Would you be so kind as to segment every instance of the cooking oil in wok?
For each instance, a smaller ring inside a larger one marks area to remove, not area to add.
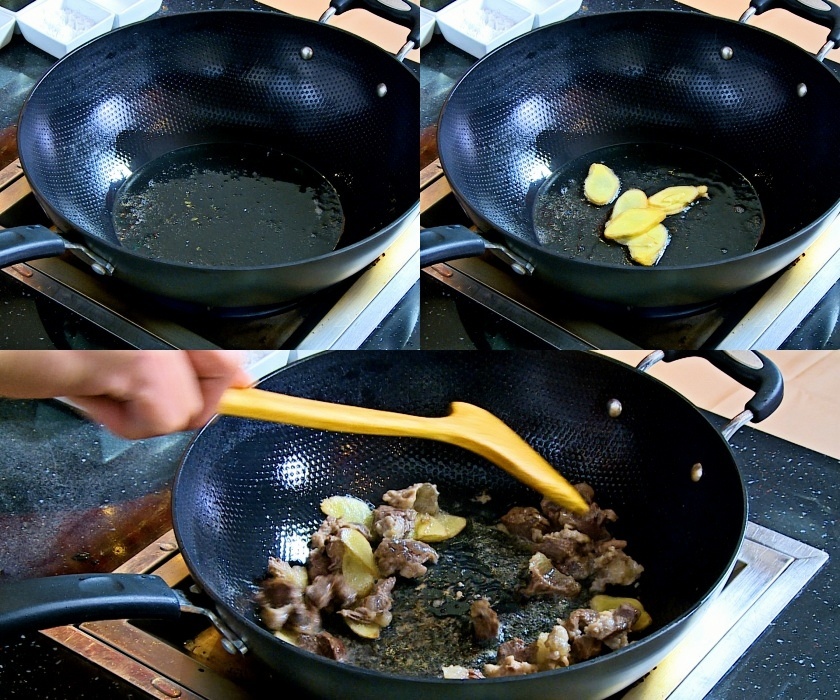
[[[227,267],[269,266],[298,261],[327,253],[335,249],[344,227],[343,213],[336,190],[322,175],[299,159],[263,146],[225,143],[196,145],[175,150],[146,164],[123,183],[116,195],[113,218],[116,235],[121,244],[134,252],[151,258],[191,265]]]
[[[613,205],[597,206],[588,202],[583,195],[583,184],[590,166],[594,162],[603,163],[612,169],[621,181],[621,193],[634,187],[642,190],[649,196],[672,185],[707,185],[709,198],[703,198],[681,213],[669,216],[663,222],[672,237],[657,267],[712,263],[754,251],[764,229],[764,215],[758,195],[746,177],[719,159],[697,150],[669,144],[638,143],[612,146],[587,153],[565,164],[542,183],[534,197],[532,208],[535,235],[540,244],[562,256],[620,265],[633,266],[624,246],[605,239],[602,234]]]
[[[497,648],[500,642],[519,636],[531,643],[541,632],[551,630],[558,618],[565,617],[575,608],[586,606],[588,594],[575,599],[536,598],[524,603],[517,595],[520,579],[532,552],[525,545],[498,528],[494,522],[487,523],[471,516],[466,529],[453,539],[434,545],[440,556],[438,563],[430,565],[427,574],[419,581],[399,580],[393,591],[393,622],[383,629],[380,638],[371,643],[345,634],[339,624],[331,631],[343,637],[349,656],[349,663],[376,671],[414,676],[440,677],[444,665],[459,665],[480,669],[485,662],[495,663]],[[499,615],[502,639],[487,645],[479,645],[472,636],[469,612],[471,602],[485,596]],[[450,511],[468,514],[460,507]]]

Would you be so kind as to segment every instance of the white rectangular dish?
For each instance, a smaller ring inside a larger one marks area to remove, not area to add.
[[[147,18],[159,10],[162,4],[162,0],[97,0],[95,1],[105,9],[114,13],[115,17],[114,28],[125,26]]]
[[[13,36],[16,24],[16,18],[15,13],[0,7],[0,48],[4,47],[9,44]]]
[[[534,14],[526,10],[521,6],[507,0],[457,0],[436,13],[437,24],[442,34],[447,41],[477,58],[481,58],[493,50],[513,39],[531,30],[534,23]]]
[[[36,0],[17,13],[17,24],[25,39],[32,44],[57,58],[61,58],[69,52],[94,38],[107,32],[114,28],[115,14],[88,0]]]
[[[535,16],[534,28],[537,28],[560,21],[567,18],[579,10],[582,4],[582,0],[514,0],[512,1],[521,6],[528,11],[533,12]]]
[[[422,48],[428,44],[433,35],[436,23],[435,13],[425,8],[421,7],[420,10],[420,41],[419,48]]]

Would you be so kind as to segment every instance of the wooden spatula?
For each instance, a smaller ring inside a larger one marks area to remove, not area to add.
[[[426,438],[456,445],[482,456],[556,503],[574,512],[585,513],[590,507],[573,486],[506,424],[488,411],[469,403],[453,402],[450,406],[451,412],[445,417],[423,417],[301,398],[257,389],[227,389],[218,404],[219,413],[231,416],[277,422],[316,429],[363,434]]]

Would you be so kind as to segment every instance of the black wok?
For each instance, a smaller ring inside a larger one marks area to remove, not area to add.
[[[575,352],[395,353],[373,351],[323,354],[292,365],[261,383],[263,388],[306,397],[424,415],[444,415],[451,400],[466,400],[487,408],[505,420],[573,482],[587,481],[594,487],[599,504],[620,513],[612,534],[628,540],[628,552],[647,567],[635,592],[655,620],[643,638],[619,651],[561,670],[521,677],[463,682],[378,672],[326,660],[280,641],[259,624],[252,597],[271,555],[289,559],[305,558],[309,536],[323,518],[318,506],[324,496],[352,494],[378,503],[383,491],[427,479],[440,485],[443,506],[452,510],[485,492],[492,497],[487,507],[497,517],[513,504],[527,505],[539,501],[535,493],[471,453],[432,441],[339,434],[223,417],[206,426],[187,450],[173,489],[173,524],[184,558],[197,583],[211,596],[227,628],[269,666],[313,694],[325,698],[427,698],[430,693],[444,698],[604,698],[649,672],[688,630],[699,609],[715,596],[732,570],[743,537],[747,512],[745,487],[726,440],[690,402],[648,375],[597,354]],[[157,577],[93,576],[56,577],[5,584],[0,591],[0,632],[7,633],[100,617],[178,615],[179,602]],[[747,373],[739,380],[759,389],[750,408],[757,421],[774,409],[781,397],[781,378],[773,364]],[[609,400],[618,399],[624,407],[619,417],[609,417]],[[703,478],[691,480],[692,465],[703,464]],[[50,588],[66,582],[69,587],[45,593],[38,586]]]
[[[421,232],[421,265],[483,253],[491,244],[505,247],[512,269],[556,290],[625,307],[671,307],[693,305],[722,297],[766,279],[796,259],[836,215],[840,193],[832,156],[840,149],[840,134],[830,118],[840,107],[840,84],[830,68],[792,43],[750,25],[693,12],[637,10],[577,17],[524,34],[478,61],[453,88],[441,110],[436,139],[441,165],[459,203],[487,239],[460,226]],[[685,214],[665,219],[673,237],[660,262],[651,268],[631,263],[624,247],[604,239],[601,233],[612,206],[596,207],[583,200],[582,184],[591,162],[605,162],[624,178],[623,189],[642,187],[648,194],[672,184],[708,184],[711,194]],[[752,1],[761,11],[778,5],[830,25],[835,40],[840,10],[810,10],[796,0]]]
[[[159,298],[218,308],[264,307],[289,301],[347,279],[377,258],[416,213],[419,89],[416,75],[398,59],[367,41],[330,25],[274,12],[212,10],[159,17],[110,32],[61,59],[34,87],[21,110],[17,136],[21,164],[35,195],[62,235],[40,227],[22,227],[0,233],[0,266],[56,255],[71,247],[95,270]],[[391,9],[376,0],[332,0],[339,9],[361,6],[413,27],[419,8]]]

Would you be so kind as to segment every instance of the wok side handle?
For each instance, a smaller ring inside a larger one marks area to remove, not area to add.
[[[321,21],[325,21],[334,14],[341,14],[351,9],[362,8],[382,18],[408,28],[410,32],[407,41],[418,47],[420,43],[420,16],[419,5],[411,3],[406,0],[331,0],[330,6],[334,13],[329,10],[321,17]]]
[[[44,226],[36,225],[27,225],[0,230],[0,268],[32,260],[60,255],[67,249],[67,242],[60,236]]]
[[[761,353],[753,351],[734,351],[712,350],[694,352],[693,351],[657,351],[648,356],[637,368],[643,371],[660,359],[667,362],[674,361],[691,356],[702,357],[736,381],[754,392],[753,397],[746,403],[744,412],[730,422],[722,431],[727,439],[746,422],[759,422],[772,414],[781,404],[784,394],[784,384],[782,375],[777,365]]]
[[[158,576],[142,574],[86,574],[82,575],[63,575],[17,581],[0,585],[0,637],[58,626],[96,620],[132,618],[178,618],[181,613],[181,603],[175,592]]]
[[[450,260],[481,255],[488,249],[488,242],[480,236],[465,226],[457,225],[447,225],[421,229],[420,235],[420,267],[425,267]]]
[[[828,50],[840,43],[840,7],[826,0],[751,0],[750,7],[744,14],[740,20],[745,21],[754,14],[761,14],[772,9],[784,9],[802,18],[829,28],[828,42],[832,43]],[[820,54],[825,55],[822,50]]]

